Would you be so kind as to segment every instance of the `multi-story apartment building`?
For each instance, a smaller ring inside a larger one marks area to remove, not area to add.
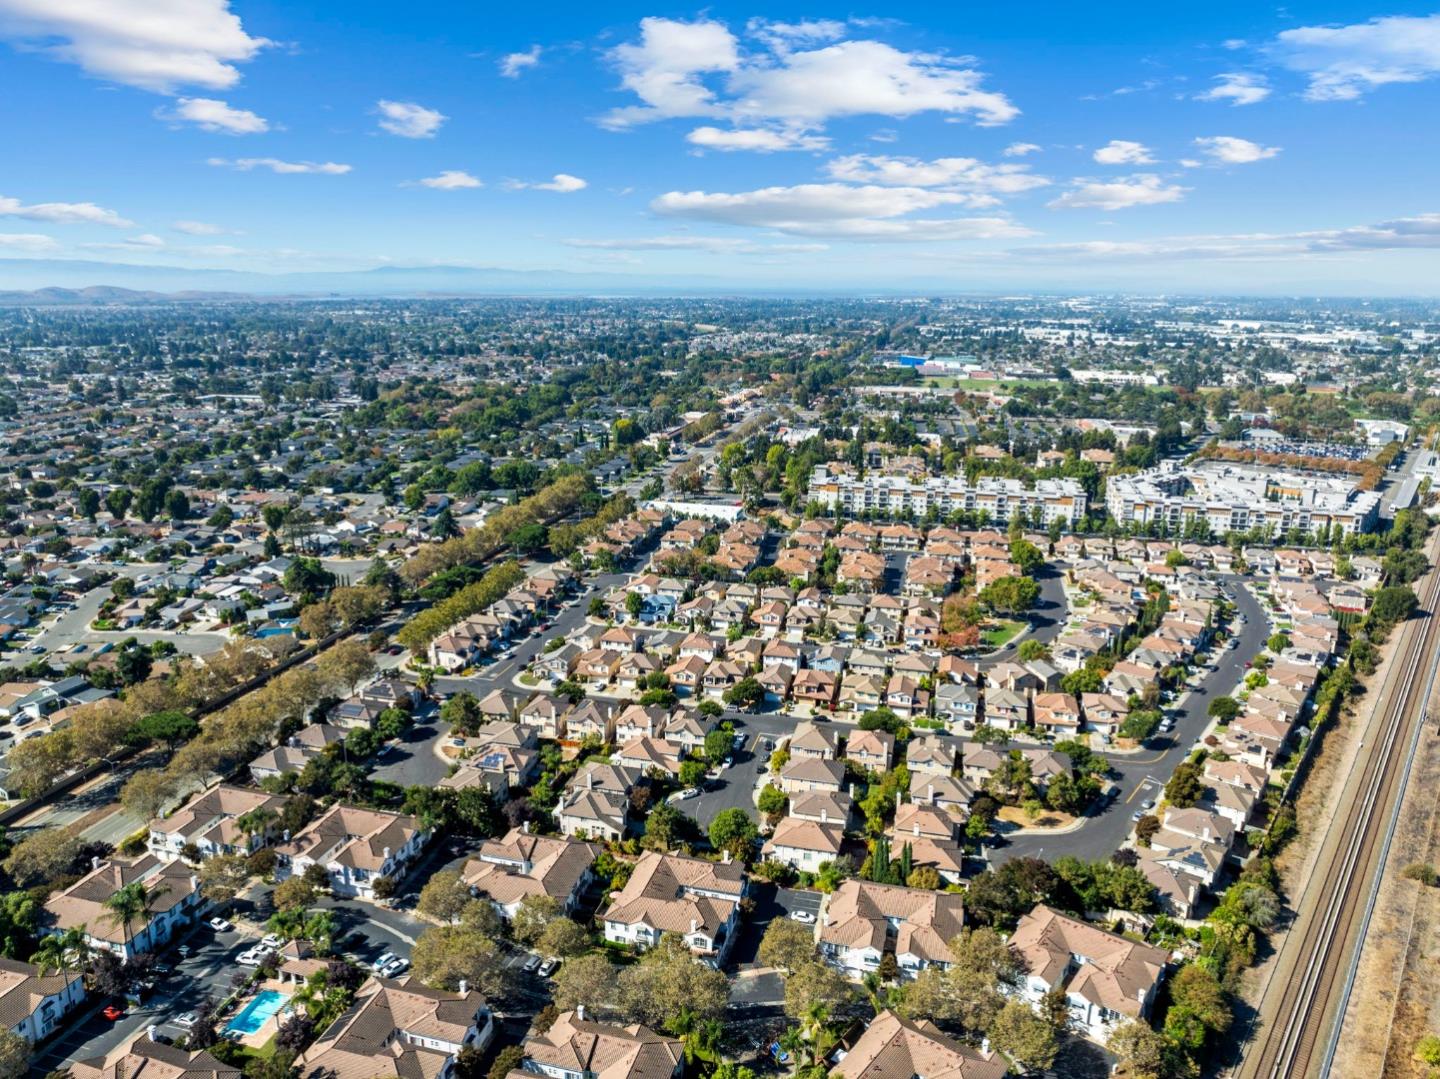
[[[971,485],[964,476],[917,476],[913,474],[870,473],[858,478],[840,465],[816,465],[810,479],[810,498],[826,507],[857,516],[866,513],[896,516],[910,513],[920,517],[933,510],[943,516],[959,510],[986,514],[991,522],[1005,525],[1016,512],[1032,522],[1038,510],[1040,521],[1046,525],[1058,520],[1063,526],[1072,527],[1087,513],[1088,499],[1083,487],[1072,478],[1040,479],[1030,488],[1018,479],[982,475]]]

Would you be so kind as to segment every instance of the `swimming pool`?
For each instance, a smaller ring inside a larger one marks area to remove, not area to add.
[[[286,998],[283,994],[272,990],[265,990],[249,1001],[246,1005],[228,1024],[226,1030],[248,1035],[256,1033],[285,1004]]]

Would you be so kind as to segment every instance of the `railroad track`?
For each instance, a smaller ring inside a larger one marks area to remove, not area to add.
[[[1425,579],[1420,603],[1424,620],[1408,623],[1389,679],[1382,691],[1380,728],[1362,744],[1359,781],[1335,828],[1325,837],[1273,978],[1284,978],[1279,1006],[1263,1029],[1253,1035],[1234,1074],[1245,1079],[1299,1079],[1329,1069],[1330,1028],[1337,1023],[1351,984],[1356,937],[1368,924],[1378,872],[1382,866],[1408,768],[1406,760],[1428,696],[1440,643],[1440,571],[1432,571]]]

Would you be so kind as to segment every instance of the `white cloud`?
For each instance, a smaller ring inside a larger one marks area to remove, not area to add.
[[[90,250],[136,251],[150,251],[166,247],[165,241],[160,237],[153,234],[139,234],[118,242],[98,242],[81,244],[80,247]]]
[[[729,83],[736,96],[732,106],[740,115],[816,124],[844,116],[879,115],[901,118],[929,111],[971,116],[983,127],[1007,123],[1020,112],[1003,94],[981,89],[981,75],[963,61],[933,54],[907,53],[877,41],[846,41],[812,51],[792,53],[779,63],[747,65],[734,73]]]
[[[426,178],[417,181],[420,185],[435,189],[447,190],[470,189],[484,187],[483,182],[469,173],[462,170],[445,170],[435,176]]]
[[[403,137],[416,139],[433,137],[438,130],[448,118],[440,112],[412,102],[400,102],[381,99],[375,107],[382,118],[377,122],[384,131]]]
[[[173,109],[160,111],[159,115],[166,120],[192,123],[206,131],[236,135],[264,133],[269,130],[269,122],[252,111],[235,108],[221,100],[205,98],[180,98]]]
[[[823,150],[829,148],[829,141],[826,137],[806,134],[802,131],[759,128],[722,129],[712,126],[702,126],[691,131],[686,137],[687,141],[702,148],[726,151],[744,151],[767,152],[802,150]]]
[[[116,212],[90,202],[74,203],[49,203],[23,204],[20,200],[0,195],[0,217],[10,217],[61,224],[94,224],[122,228],[133,227],[134,223],[122,217]]]
[[[1048,204],[1053,208],[1099,209],[1109,211],[1139,206],[1154,205],[1181,201],[1187,188],[1167,183],[1155,174],[1137,174],[1126,178],[1104,181],[1080,181],[1070,190]]]
[[[1024,156],[1042,151],[1042,147],[1037,144],[1025,142],[1015,142],[1007,146],[1002,152],[1003,156],[1011,157]]]
[[[0,233],[0,250],[10,250],[28,253],[39,253],[58,249],[60,245],[51,237],[40,234],[32,234]]]
[[[1353,100],[1378,87],[1389,84],[1419,82],[1440,74],[1440,13],[1423,16],[1386,16],[1351,25],[1301,27],[1281,32],[1266,51],[1287,67],[1308,76],[1309,83],[1305,96],[1312,101]]]
[[[204,222],[189,220],[180,220],[172,223],[173,230],[189,235],[200,236],[221,235],[228,231],[220,226]]]
[[[247,61],[271,42],[247,33],[226,0],[0,0],[0,35],[76,65],[92,76],[167,94],[186,84],[221,90],[233,86],[241,77],[234,64]]]
[[[874,40],[843,40],[814,47],[803,47],[840,37],[844,27],[829,21],[795,24],[751,23],[751,32],[769,48],[747,53],[725,24],[709,19],[686,22],[653,17],[642,20],[640,41],[617,46],[609,55],[621,74],[621,86],[638,97],[642,103],[613,109],[601,119],[605,126],[618,129],[658,120],[681,117],[724,117],[739,126],[773,126],[814,129],[837,117],[872,115],[900,118],[931,110],[970,117],[983,126],[1003,124],[1020,112],[1003,94],[981,88],[982,78],[969,59],[901,50]],[[723,85],[723,93],[704,79],[714,75]]]
[[[1049,179],[1030,173],[1028,165],[1012,164],[992,165],[970,158],[941,158],[929,162],[913,158],[857,154],[837,158],[827,163],[826,170],[832,178],[852,183],[903,187],[938,188],[970,194],[969,206],[995,205],[1001,195],[1012,195],[1049,185]]]
[[[501,58],[498,64],[500,74],[504,77],[514,79],[518,78],[525,70],[537,66],[543,51],[542,46],[535,44],[525,51],[508,54]]]
[[[1124,140],[1113,140],[1105,146],[1094,151],[1093,158],[1098,163],[1110,165],[1137,165],[1154,164],[1155,160],[1149,148],[1139,142]]]
[[[720,254],[785,253],[802,253],[829,250],[829,245],[822,243],[797,243],[759,244],[745,239],[713,237],[664,235],[664,236],[623,239],[570,239],[563,241],[566,245],[578,248],[608,250],[697,250]]]
[[[1274,157],[1281,151],[1279,147],[1266,147],[1242,138],[1227,136],[1194,138],[1194,143],[1205,154],[1215,162],[1223,164],[1240,164],[1251,163]]]
[[[561,193],[573,193],[588,188],[588,182],[581,178],[568,174],[556,173],[550,181],[544,182],[527,182],[515,180],[507,180],[504,186],[510,190],[521,190],[528,189],[549,191]]]
[[[1179,260],[1206,259],[1241,260],[1289,260],[1384,251],[1413,250],[1440,250],[1440,213],[1429,213],[1366,226],[1275,234],[1265,233],[1178,236],[1142,241],[1093,241],[1014,248],[1009,254],[1039,259]]]
[[[1262,76],[1239,72],[1229,72],[1215,76],[1216,86],[1195,96],[1197,100],[1210,101],[1228,101],[1235,107],[1259,103],[1271,95],[1271,88]]]
[[[352,171],[352,165],[332,162],[292,162],[270,157],[231,159],[213,157],[206,160],[208,164],[215,167],[228,167],[240,171],[251,171],[255,169],[267,169],[278,174],[311,174],[342,175]]]
[[[644,104],[614,109],[601,121],[614,129],[665,118],[718,115],[713,92],[699,79],[702,74],[732,71],[740,64],[737,41],[724,24],[704,19],[689,23],[649,16],[641,21],[641,41],[617,46],[609,55],[620,71],[622,86],[636,95]]]
[[[905,215],[941,207],[967,204],[969,194],[909,187],[861,186],[830,183],[767,188],[741,193],[669,192],[651,201],[651,209],[658,214],[732,225],[765,228],[793,235],[867,241],[917,241],[1002,238],[1029,235],[1030,231],[1005,218],[915,219]]]
[[[805,20],[795,23],[773,22],[753,17],[748,22],[746,28],[748,34],[762,41],[776,52],[783,52],[797,46],[835,41],[844,36],[847,28],[844,22],[829,19]]]

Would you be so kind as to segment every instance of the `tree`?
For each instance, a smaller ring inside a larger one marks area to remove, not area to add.
[[[1045,559],[1043,554],[1037,546],[1028,540],[1022,538],[1013,541],[1010,545],[1011,560],[1020,570],[1023,575],[1032,576],[1044,563]]]
[[[1049,647],[1039,641],[1032,638],[1027,638],[1020,643],[1017,650],[1017,657],[1023,664],[1039,660],[1048,660],[1051,655]]]
[[[1187,808],[1193,806],[1204,796],[1205,790],[1204,780],[1200,765],[1186,760],[1176,767],[1165,787],[1165,796],[1168,803],[1177,808]]]
[[[314,903],[317,895],[314,885],[303,875],[289,877],[275,887],[272,897],[275,907],[282,911],[295,911],[302,910]]]
[[[1184,1016],[1194,1020],[1209,1036],[1221,1036],[1228,1030],[1233,1020],[1233,1014],[1225,991],[1216,975],[1206,967],[1192,963],[1182,968],[1170,984],[1171,1004],[1169,1016],[1180,1012]]]
[[[523,1048],[517,1045],[510,1045],[500,1050],[495,1058],[494,1062],[487,1075],[487,1079],[506,1079],[510,1072],[519,1069],[525,1057],[525,1052]],[[457,1079],[478,1079],[478,1077],[469,1077],[457,1076]]]
[[[323,653],[316,662],[316,669],[327,682],[345,687],[348,692],[353,692],[358,685],[373,674],[376,668],[375,658],[363,640],[356,636],[336,644]]]
[[[303,1011],[295,1010],[278,1026],[275,1038],[276,1047],[291,1053],[298,1053],[308,1046],[315,1033],[316,1021]]]
[[[979,593],[979,598],[989,608],[999,613],[1006,614],[1022,613],[1031,609],[1039,598],[1040,590],[1039,585],[1031,578],[1011,576],[996,579],[985,586]]]
[[[84,854],[85,846],[81,839],[62,828],[54,827],[39,829],[31,833],[15,845],[3,862],[4,869],[15,884],[25,888],[52,881],[58,877],[71,873]]]
[[[169,491],[165,499],[165,510],[168,516],[174,520],[179,521],[188,518],[192,512],[189,499],[181,489],[176,488]]]
[[[582,955],[589,946],[590,940],[589,935],[583,927],[569,917],[560,917],[551,921],[544,929],[537,942],[538,949],[546,954],[566,958]]]
[[[158,816],[163,808],[175,797],[177,788],[176,780],[164,770],[152,768],[137,773],[128,780],[121,792],[120,799],[122,805],[140,819],[148,822]]]
[[[221,854],[203,860],[198,871],[199,885],[202,896],[210,902],[222,905],[231,901],[248,885],[251,875],[246,856]]]
[[[785,1014],[792,1019],[799,1020],[811,1014],[818,1004],[833,1012],[851,999],[853,990],[849,983],[831,966],[813,957],[793,968],[785,979]]]
[[[758,796],[757,809],[769,818],[777,818],[784,813],[788,805],[788,796],[779,788],[773,784],[767,783]]]
[[[704,748],[706,758],[712,766],[720,763],[732,752],[732,740],[730,732],[723,728],[717,728],[706,733]]]
[[[805,926],[788,918],[774,918],[769,923],[759,946],[758,956],[763,965],[778,968],[785,971],[794,971],[814,959],[816,951],[814,932]]]
[[[0,1079],[25,1079],[29,1071],[31,1048],[30,1043],[23,1037],[8,1030],[0,1031]]]
[[[922,866],[912,870],[906,877],[905,883],[908,887],[926,890],[937,890],[943,885],[938,870],[930,866]]]
[[[184,711],[168,710],[146,716],[136,722],[131,733],[132,740],[140,744],[164,743],[168,754],[173,754],[178,745],[194,738],[199,732],[199,724]]]
[[[619,996],[626,1013],[633,1020],[657,1027],[686,1011],[698,1021],[723,1018],[729,1000],[729,981],[725,974],[700,962],[677,937],[667,935],[637,963],[623,970],[620,976]]]
[[[1223,724],[1231,722],[1239,713],[1239,704],[1231,696],[1219,696],[1212,700],[1207,709],[1207,715]]]
[[[287,592],[294,596],[314,597],[325,593],[336,584],[336,576],[324,568],[322,563],[317,558],[302,556],[294,559],[285,572],[282,581]]]
[[[457,922],[465,908],[473,899],[469,888],[458,871],[445,870],[433,874],[421,890],[417,903],[417,909],[422,913],[445,922]]]
[[[477,731],[483,722],[483,717],[478,700],[471,692],[463,690],[445,701],[441,706],[439,714],[441,720],[449,725],[453,733],[467,736],[472,735]]]
[[[506,958],[492,938],[463,926],[440,926],[428,928],[422,932],[412,950],[412,961],[416,974],[422,982],[435,988],[456,990],[460,980],[465,979],[470,987],[492,998],[502,996],[506,990]]]
[[[736,708],[745,709],[755,709],[764,703],[766,693],[762,685],[752,676],[747,675],[723,692],[724,701]]]
[[[1375,592],[1367,619],[1372,624],[1387,628],[1410,618],[1419,606],[1418,598],[1409,586],[1385,586]]]
[[[1170,1056],[1165,1039],[1143,1021],[1133,1019],[1121,1023],[1111,1033],[1106,1048],[1119,1059],[1124,1079],[1168,1079],[1168,1060]]]
[[[736,857],[746,861],[753,852],[753,844],[758,832],[755,823],[743,808],[731,807],[721,811],[711,822],[708,833],[711,844],[717,850],[728,851]]]
[[[1013,1000],[1005,1004],[990,1026],[988,1033],[992,1045],[1009,1057],[1027,1071],[1046,1071],[1054,1062],[1059,1050],[1059,1039],[1053,1026],[1035,1013],[1029,1005],[1021,1001]]]
[[[6,762],[10,772],[7,782],[24,794],[31,797],[44,793],[62,776],[76,765],[73,735],[67,728],[53,733],[29,739],[14,746]]]
[[[644,606],[644,598],[640,593],[632,591],[628,593],[625,598],[625,607],[627,612],[632,619],[638,618]]]
[[[618,1015],[617,984],[618,970],[604,954],[590,954],[580,956],[567,962],[556,975],[553,981],[553,1000],[556,1007],[564,1012],[579,1004],[602,1014]]]
[[[533,944],[539,939],[551,922],[563,916],[563,909],[557,900],[547,895],[527,895],[520,902],[513,919],[512,929],[516,939],[525,944]]]
[[[143,926],[148,924],[152,915],[151,903],[167,889],[163,885],[153,891],[147,889],[143,881],[134,881],[119,888],[102,902],[104,912],[103,917],[122,930],[127,944],[133,938],[133,927],[137,922]]]

